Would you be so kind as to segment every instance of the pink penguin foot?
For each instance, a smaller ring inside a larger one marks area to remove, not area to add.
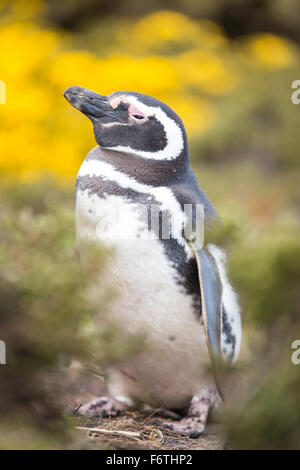
[[[95,399],[80,406],[76,411],[77,414],[82,415],[92,415],[97,416],[101,418],[111,417],[115,417],[130,408],[130,404],[124,401],[118,400],[114,398],[108,397],[100,397]]]
[[[186,436],[193,438],[197,438],[201,436],[205,431],[206,427],[206,423],[209,410],[211,403],[209,399],[205,398],[193,398],[186,417],[183,418],[177,422],[173,423],[168,422],[163,424],[164,427],[168,429],[181,435]]]

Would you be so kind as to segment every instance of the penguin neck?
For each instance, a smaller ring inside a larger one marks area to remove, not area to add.
[[[184,149],[182,153],[175,159],[171,160],[160,160],[144,159],[136,155],[104,149],[99,146],[97,146],[90,151],[85,160],[96,160],[103,161],[112,165],[114,169],[123,173],[131,177],[144,184],[148,184],[152,186],[166,186],[174,184],[184,180],[187,174],[189,167],[189,157],[188,150]]]

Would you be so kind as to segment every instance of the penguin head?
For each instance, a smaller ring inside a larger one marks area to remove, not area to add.
[[[63,94],[69,103],[88,117],[93,122],[95,138],[101,148],[133,155],[147,159],[163,161],[168,160],[173,160],[188,154],[187,149],[187,140],[184,126],[179,116],[168,106],[155,98],[135,92],[121,91],[115,92],[108,96],[103,96],[81,87],[73,87],[67,89]]]

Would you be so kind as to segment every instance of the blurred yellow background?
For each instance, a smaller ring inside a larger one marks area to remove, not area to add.
[[[300,47],[290,40],[267,33],[257,33],[232,42],[225,35],[221,27],[212,21],[205,19],[195,20],[178,12],[164,10],[151,13],[141,19],[117,18],[109,28],[104,20],[81,35],[40,24],[39,17],[46,2],[40,0],[28,2],[20,0],[10,2],[0,0],[1,21],[0,36],[1,53],[0,78],[6,85],[6,104],[0,107],[0,171],[6,175],[28,180],[34,178],[43,171],[52,172],[60,177],[74,178],[83,157],[94,144],[91,126],[88,121],[68,106],[62,96],[64,89],[72,85],[79,85],[106,95],[118,90],[131,90],[148,94],[168,103],[184,120],[190,141],[198,140],[209,131],[211,135],[218,134],[218,126],[224,126],[223,110],[224,96],[238,101],[238,95],[248,94],[249,75],[256,77],[255,83],[260,83],[266,75],[272,77],[284,70],[300,66]],[[241,125],[233,122],[225,125]],[[89,46],[80,48],[81,43]],[[201,161],[201,155],[194,156]]]

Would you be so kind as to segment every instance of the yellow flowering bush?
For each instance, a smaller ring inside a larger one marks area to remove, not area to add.
[[[106,95],[117,90],[133,90],[152,95],[166,102],[178,112],[183,119],[191,139],[197,138],[217,126],[222,113],[219,102],[221,98],[242,87],[248,68],[254,65],[267,69],[277,70],[296,64],[298,52],[295,46],[281,38],[269,34],[253,36],[234,48],[217,25],[209,21],[195,21],[179,13],[168,11],[156,12],[134,22],[130,20],[121,24],[115,37],[107,48],[94,51],[72,46],[73,34],[41,27],[36,17],[44,2],[39,1],[30,2],[30,6],[21,0],[11,2],[12,8],[7,11],[7,1],[1,0],[0,5],[0,21],[0,39],[1,51],[0,78],[6,85],[6,104],[0,106],[0,171],[7,176],[17,176],[22,179],[31,179],[43,172],[51,172],[63,178],[74,177],[82,160],[87,152],[94,144],[90,123],[68,105],[61,95],[65,88],[72,85],[84,86]]]
[[[297,53],[296,49],[291,42],[271,34],[258,34],[253,37],[249,37],[244,43],[241,49],[241,53],[244,59],[252,66],[260,66],[272,69],[278,69],[286,67],[295,63]]]
[[[150,52],[169,53],[176,53],[181,50],[197,47],[212,49],[220,48],[226,44],[226,40],[220,28],[215,23],[205,20],[199,22],[193,21],[182,14],[171,11],[160,11],[151,14],[133,24],[130,24],[122,28],[118,35],[119,43],[122,48],[124,43],[133,52],[141,52],[145,54]]]

